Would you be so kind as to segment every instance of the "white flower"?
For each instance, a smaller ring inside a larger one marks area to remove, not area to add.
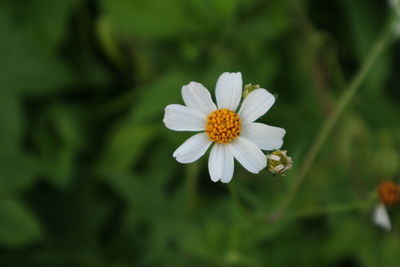
[[[373,222],[377,225],[383,228],[384,230],[389,231],[391,230],[391,223],[388,212],[384,204],[380,203],[374,208],[373,215]]]
[[[261,88],[253,91],[244,99],[239,112],[235,113],[240,103],[242,92],[242,73],[230,73],[224,72],[219,78],[216,85],[216,99],[217,105],[215,105],[208,90],[200,83],[192,82],[182,87],[182,95],[185,105],[171,104],[166,107],[163,121],[167,128],[177,131],[203,131],[187,139],[173,154],[177,161],[181,163],[191,163],[203,156],[212,143],[214,143],[209,156],[208,164],[211,180],[215,182],[220,181],[227,184],[232,179],[234,170],[234,157],[246,169],[252,173],[258,173],[267,166],[267,160],[262,150],[273,150],[278,149],[282,146],[285,133],[284,129],[254,122],[271,108],[275,101],[275,97],[266,90]]]

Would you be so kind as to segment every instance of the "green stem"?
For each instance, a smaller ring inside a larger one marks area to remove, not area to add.
[[[196,161],[195,163],[189,164],[186,167],[186,178],[187,176],[186,185],[186,195],[187,203],[186,201],[187,207],[186,205],[187,213],[190,217],[191,216],[196,208],[197,200],[197,190],[198,178],[200,170],[200,166]]]
[[[315,160],[315,159],[324,143],[343,112],[345,110],[369,72],[376,61],[382,53],[384,49],[391,39],[392,36],[391,25],[388,30],[385,30],[381,38],[376,42],[366,60],[359,71],[345,90],[339,100],[336,108],[331,116],[322,127],[317,136],[308,153],[307,154],[303,165],[295,179],[286,197],[277,212],[271,216],[275,220],[280,219],[289,207],[297,194],[302,184]]]
[[[302,211],[296,213],[290,214],[287,217],[290,219],[298,219],[303,217],[316,216],[320,215],[338,213],[347,212],[355,210],[362,210],[371,209],[373,202],[372,203],[370,199],[366,201],[360,201],[352,203],[342,204],[338,204],[330,205],[326,207],[317,209],[302,210]]]

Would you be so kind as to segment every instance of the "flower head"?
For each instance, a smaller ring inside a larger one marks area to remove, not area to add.
[[[390,181],[386,181],[382,183],[381,183],[378,189],[378,193],[380,201],[387,206],[392,206],[400,201],[400,186]]]
[[[241,73],[230,73],[224,72],[219,78],[216,85],[216,105],[212,100],[210,92],[200,83],[192,82],[182,87],[182,95],[185,105],[171,104],[166,107],[163,122],[167,128],[177,131],[186,131],[201,132],[194,135],[184,142],[173,154],[177,161],[181,163],[190,163],[195,161],[205,154],[208,148],[213,144],[208,161],[209,172],[212,181],[227,183],[232,179],[234,170],[234,157],[248,172],[257,173],[267,166],[267,160],[262,150],[273,150],[278,149],[282,146],[285,133],[284,129],[254,122],[271,108],[275,101],[275,97],[265,89],[259,88],[250,92],[244,100],[238,112],[237,111],[241,98],[243,81]]]
[[[389,231],[391,230],[391,223],[389,215],[387,208],[396,204],[400,202],[400,186],[393,182],[389,181],[384,181],[386,182],[382,182],[378,188],[378,194],[380,202],[375,208],[373,212],[373,222],[377,225],[383,228],[384,230]]]

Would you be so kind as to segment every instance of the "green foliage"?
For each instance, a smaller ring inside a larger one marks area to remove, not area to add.
[[[400,160],[399,69],[399,45],[395,43],[380,57],[322,149],[288,211],[277,222],[270,218],[285,199],[303,163],[309,147],[321,126],[329,117],[345,87],[364,61],[389,18],[389,9],[385,1],[342,1],[184,0],[59,0],[6,0],[0,2],[0,266],[247,266],[398,266],[400,215],[399,206],[389,209],[394,231],[387,233],[374,226],[371,220],[372,209],[377,202],[374,192],[381,180],[399,181]],[[237,164],[231,186],[210,182],[206,157],[193,164],[183,165],[176,162],[171,153],[191,134],[167,130],[162,122],[165,105],[182,102],[181,87],[191,81],[201,82],[213,93],[217,76],[225,71],[242,71],[245,83],[259,84],[278,96],[275,106],[260,121],[287,129],[284,147],[295,163],[286,177],[273,176],[266,171],[254,176]]]
[[[29,245],[39,240],[41,236],[41,230],[37,218],[22,204],[17,201],[10,199],[2,199],[0,206],[0,230],[0,241],[2,245],[8,247],[13,248],[17,248]]]

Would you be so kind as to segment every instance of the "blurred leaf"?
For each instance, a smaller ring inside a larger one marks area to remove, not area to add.
[[[48,49],[52,49],[59,44],[61,40],[64,36],[66,27],[67,27],[68,17],[72,12],[72,7],[80,0],[66,0],[58,1],[36,0],[5,0],[4,3],[9,8],[11,16],[13,22],[18,28],[22,32],[28,37],[31,42],[35,43],[38,48],[42,51],[48,51]]]
[[[42,166],[42,171],[50,183],[62,189],[66,189],[71,183],[75,171],[77,154],[82,147],[83,141],[80,136],[81,132],[80,125],[81,120],[79,111],[72,107],[66,107],[58,106],[57,108],[51,107],[46,110],[43,115],[38,118],[38,129],[35,133],[34,140]]]
[[[37,178],[39,171],[39,165],[36,159],[29,155],[23,153],[19,151],[11,151],[5,152],[0,150],[0,161],[2,162],[0,166],[0,194],[4,196],[4,195],[8,195],[12,196],[25,191],[29,189]]]
[[[119,49],[117,41],[117,37],[115,35],[114,28],[110,20],[107,16],[103,15],[98,20],[96,25],[97,27],[97,32],[101,46],[109,57],[115,62],[119,65],[121,65],[123,60],[123,56],[120,50]]]
[[[211,1],[211,6],[212,4],[215,8],[215,10],[219,17],[224,20],[229,18],[233,16],[237,6],[238,6],[240,0],[222,0],[220,1]]]
[[[155,137],[157,127],[152,126],[129,124],[129,120],[119,124],[113,131],[109,139],[109,143],[106,146],[99,163],[99,169],[106,171],[106,172],[123,171],[129,170],[137,162],[141,152],[145,147],[148,141]]]
[[[21,140],[23,133],[23,123],[21,106],[16,95],[15,96],[12,92],[6,93],[4,91],[0,91],[0,151],[7,151],[11,148],[18,145]]]
[[[378,38],[384,28],[385,19],[383,19],[383,15],[376,11],[375,3],[373,2],[367,3],[361,0],[349,1],[343,0],[345,1],[341,1],[347,12],[347,18],[349,22],[350,37],[354,41],[355,47],[355,52],[358,57],[359,64],[364,62],[376,38]],[[373,71],[371,71],[363,84],[364,90],[371,94],[374,97],[378,97],[387,79],[389,65],[391,56],[385,53],[377,62],[374,67]]]
[[[169,1],[159,0],[137,1],[121,0],[101,0],[102,6],[112,22],[117,28],[119,33],[123,34],[128,33],[137,35],[141,37],[156,37],[177,36],[184,25],[182,23],[185,19],[184,17],[183,0],[173,0]]]
[[[0,243],[3,245],[16,248],[28,245],[36,241],[38,241],[41,237],[41,231],[39,223],[33,214],[25,207],[17,201],[9,199],[3,199],[0,203]]]
[[[0,58],[3,58],[0,62],[0,85],[3,91],[16,94],[19,92],[28,92],[34,94],[40,94],[44,92],[53,91],[61,89],[71,80],[71,74],[67,70],[54,56],[51,52],[40,50],[33,42],[23,35],[22,30],[17,28],[11,21],[10,15],[5,13],[6,9],[0,9],[0,32],[2,36],[2,42],[0,42]]]
[[[173,72],[172,73],[168,73],[153,83],[141,89],[141,91],[138,96],[135,100],[136,104],[133,109],[131,114],[133,122],[138,122],[145,123],[146,121],[153,120],[158,117],[159,121],[159,125],[162,125],[162,117],[164,109],[168,104],[177,103],[182,103],[180,98],[181,92],[181,87],[185,84],[189,83],[188,78],[184,78],[181,74]]]
[[[238,27],[239,28],[235,29],[237,39],[242,41],[251,43],[259,41],[273,40],[284,34],[288,29],[289,31],[293,19],[287,1],[283,0],[285,1],[280,1],[273,4],[267,1],[263,3],[255,10],[250,11],[248,17],[239,23]],[[253,15],[251,12],[258,12],[262,14]]]

